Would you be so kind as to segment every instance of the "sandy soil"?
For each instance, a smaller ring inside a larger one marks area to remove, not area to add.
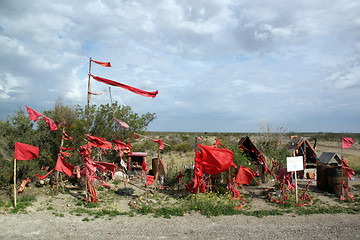
[[[87,215],[70,214],[71,209],[76,208],[76,198],[82,194],[80,189],[71,189],[69,194],[58,194],[50,198],[44,189],[32,189],[38,192],[38,200],[31,206],[27,208],[27,214],[9,214],[1,213],[0,218],[0,239],[138,239],[274,239],[360,239],[360,219],[358,214],[318,214],[303,216],[298,216],[293,213],[280,216],[269,216],[262,218],[241,215],[235,216],[205,217],[196,212],[188,213],[182,217],[173,217],[169,219],[138,215],[134,217],[124,216],[117,216],[112,219],[103,218],[87,221],[82,221]],[[269,185],[253,186],[246,186],[241,192],[252,196],[252,201],[247,205],[247,210],[277,209],[276,205],[266,202],[262,193],[263,189]],[[111,208],[123,211],[129,211],[128,202],[144,193],[145,189],[137,184],[127,185],[135,190],[133,196],[120,196],[111,203]],[[341,205],[332,197],[327,196],[315,188],[315,184],[312,184],[309,191],[325,205]],[[100,199],[107,195],[106,190],[98,194]],[[359,178],[354,181],[350,181],[351,187],[359,183]],[[307,182],[299,181],[300,188]],[[60,213],[64,213],[63,217],[56,216]],[[110,185],[114,189],[118,186]]]

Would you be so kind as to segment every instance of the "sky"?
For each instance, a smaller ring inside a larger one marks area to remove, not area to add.
[[[157,118],[147,128],[151,131],[201,132],[258,132],[265,126],[275,132],[281,127],[287,131],[302,132],[360,132],[360,1],[352,0],[321,1],[317,0],[292,1],[282,0],[265,1],[209,0],[94,0],[78,1],[68,0],[56,1],[50,0],[24,1],[0,0],[0,119],[5,120],[20,108],[26,111],[25,105],[39,112],[52,109],[59,98],[68,106],[86,106],[89,59],[111,63],[111,69],[92,63],[91,74],[148,91],[158,90],[158,95],[154,98],[143,97],[121,88],[111,87],[112,100],[131,107],[137,114],[156,113]],[[109,85],[91,80],[91,90],[95,92],[107,91],[102,95],[94,96],[89,103],[98,105],[110,103]]]

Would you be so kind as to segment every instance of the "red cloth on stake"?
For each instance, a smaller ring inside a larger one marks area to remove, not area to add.
[[[158,91],[152,92],[150,92],[135,88],[118,82],[103,78],[97,76],[91,75],[93,78],[94,79],[100,82],[102,82],[109,85],[120,87],[127,90],[131,91],[135,93],[146,97],[150,97],[155,98],[158,93]]]
[[[199,153],[199,162],[202,166],[202,170],[204,173],[211,174],[218,174],[227,170],[232,166],[236,166],[233,162],[233,158],[234,156],[232,151],[227,149],[217,148],[213,146],[208,146],[196,144],[196,145],[200,147],[201,151],[201,153]]]
[[[88,134],[87,133],[87,138],[90,142],[90,145],[94,147],[98,147],[104,149],[109,149],[109,151],[112,147],[112,144],[110,142],[106,141],[106,139],[104,138],[92,136]]]
[[[69,140],[71,141],[74,139],[68,135],[64,130],[63,132],[63,136],[61,137],[65,140]]]
[[[87,181],[88,187],[88,192],[90,193],[91,201],[92,203],[96,203],[98,201],[97,196],[96,190],[95,189],[92,184],[91,184],[89,180]]]
[[[115,164],[111,163],[101,162],[97,161],[94,161],[95,164],[102,167],[107,170],[111,172],[112,174],[112,178],[113,176],[118,169],[118,168]]]
[[[92,62],[96,63],[105,67],[111,67],[111,66],[110,62],[103,62],[99,61],[91,60]]]
[[[39,113],[36,111],[30,108],[25,105],[26,108],[29,115],[30,120],[34,121],[35,122],[37,121],[39,117],[44,116],[40,113]]]
[[[63,173],[69,176],[70,178],[73,173],[74,169],[74,166],[71,164],[65,161],[64,157],[59,153],[58,156],[57,162],[55,168],[55,170]]]
[[[146,175],[146,184],[145,185],[146,187],[153,184],[154,180],[155,177],[151,175]]]
[[[37,159],[39,154],[39,148],[35,146],[32,146],[27,144],[16,142],[15,143],[15,149],[14,158],[18,160],[22,160],[26,161],[32,159]]]
[[[125,129],[129,129],[129,128],[128,124],[116,118],[113,118]]]
[[[50,128],[51,131],[56,131],[58,130],[57,127],[56,123],[52,120],[49,118],[45,116],[43,116],[43,118],[47,123]]]
[[[255,176],[255,173],[249,168],[242,166],[240,166],[238,173],[236,177],[235,182],[241,185],[242,184],[244,184],[249,185]]]
[[[36,174],[34,175],[37,176],[39,180],[42,180],[46,178],[52,173],[54,169],[52,169],[52,170],[48,172],[48,173],[43,176]]]
[[[353,140],[351,137],[342,137],[342,147],[343,149],[348,148],[350,148],[353,144],[354,141]]]
[[[145,161],[143,161],[142,164],[142,170],[146,172],[147,170],[147,166]]]
[[[164,145],[162,141],[162,138],[159,139],[155,140],[157,139],[153,139],[151,140],[159,144],[159,148],[160,150],[164,149]]]

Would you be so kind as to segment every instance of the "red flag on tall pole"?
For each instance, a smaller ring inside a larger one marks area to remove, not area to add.
[[[342,137],[342,147],[343,149],[348,148],[350,148],[353,144],[354,142],[352,138],[350,137]]]
[[[14,159],[19,160],[27,161],[31,159],[37,159],[39,154],[39,148],[35,146],[32,146],[27,144],[16,142],[15,143],[15,148]]]
[[[90,75],[90,76],[97,81],[102,82],[109,85],[120,87],[133,92],[140,95],[147,97],[151,97],[154,98],[158,93],[158,91],[156,91],[150,92],[135,88],[112,80],[107,79],[92,75]]]
[[[96,61],[91,59],[92,62],[96,63],[105,67],[111,67],[111,66],[110,62],[106,62]]]

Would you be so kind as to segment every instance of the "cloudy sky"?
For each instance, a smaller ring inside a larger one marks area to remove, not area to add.
[[[150,124],[148,130],[161,131],[257,132],[262,124],[270,124],[274,131],[282,125],[287,131],[360,132],[360,2],[355,0],[320,1],[316,0],[301,1],[173,0],[121,0],[53,1],[45,0],[29,1],[0,0],[0,119],[5,120],[21,107],[24,111],[26,105],[40,112],[51,109],[60,97],[66,105],[86,105],[89,58],[100,61],[111,61],[112,67],[108,69],[92,63],[92,74],[113,80],[148,91],[158,90],[160,94],[154,99],[141,96],[120,88],[111,87],[113,100],[129,106],[137,113],[155,112],[158,118]],[[99,105],[110,102],[108,85],[92,80],[92,90],[96,92],[107,90],[105,94],[93,98],[90,103]]]

